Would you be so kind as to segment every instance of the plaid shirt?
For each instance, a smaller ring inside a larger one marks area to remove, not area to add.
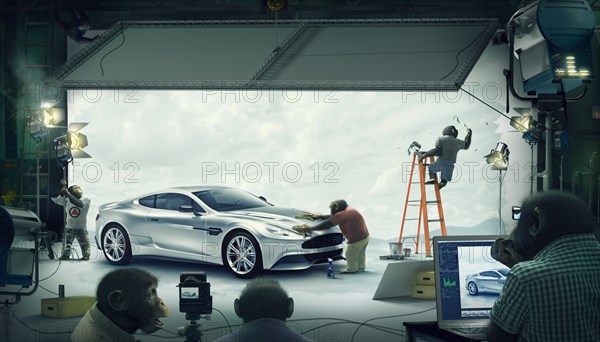
[[[491,321],[508,333],[520,335],[521,341],[563,342],[568,341],[600,341],[600,244],[592,234],[571,234],[556,239],[537,254],[533,260],[519,263],[512,268],[507,278],[501,294],[495,303],[491,313]]]

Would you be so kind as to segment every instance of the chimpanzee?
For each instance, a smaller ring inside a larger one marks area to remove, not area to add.
[[[343,274],[353,274],[359,272],[364,272],[366,267],[366,250],[369,240],[369,232],[365,221],[362,215],[354,208],[349,206],[345,200],[340,199],[330,202],[330,215],[308,214],[309,219],[319,219],[323,221],[312,227],[304,224],[291,227],[297,231],[307,233],[312,231],[328,229],[337,225],[340,229],[347,240],[347,245],[345,255],[347,263],[347,269],[341,272]]]
[[[243,319],[244,325],[236,331],[232,333],[221,337],[213,342],[278,342],[282,341],[291,342],[312,342],[313,340],[299,334],[285,324],[285,321],[292,316],[294,309],[294,302],[276,280],[263,278],[256,278],[247,284],[241,293],[240,297],[234,301],[234,309],[237,316]]]
[[[521,213],[517,226],[511,233],[508,239],[498,239],[492,248],[492,257],[511,268],[501,292],[492,309],[487,335],[489,341],[571,341],[600,341],[600,243],[595,234],[598,228],[591,212],[586,203],[573,194],[556,191],[548,191],[535,194],[526,199],[521,206]]]
[[[135,268],[126,268],[110,272],[101,279],[97,289],[97,301],[77,325],[72,335],[72,342],[97,341],[135,341],[132,335],[136,330],[140,329],[145,333],[152,333],[163,327],[160,317],[166,317],[169,313],[168,307],[157,294],[158,278],[143,270]]]
[[[456,163],[458,151],[462,149],[468,150],[471,144],[472,130],[467,128],[467,133],[464,140],[457,139],[458,131],[455,126],[448,126],[443,129],[442,136],[437,139],[435,143],[435,148],[420,154],[417,161],[420,163],[426,158],[432,156],[438,156],[436,161],[428,165],[429,175],[429,179],[425,184],[433,184],[435,181],[435,176],[437,172],[441,172],[441,180],[439,183],[439,189],[442,189],[452,178],[454,167],[454,163]]]
[[[63,186],[60,192],[60,196],[52,197],[53,202],[64,207],[66,215],[66,226],[64,232],[65,238],[61,260],[69,260],[71,253],[73,240],[76,238],[80,245],[82,252],[81,260],[88,261],[90,256],[90,243],[87,228],[87,216],[91,203],[90,199],[83,197],[83,192],[80,186],[73,185],[68,188],[66,186],[66,181],[62,179],[61,183]]]

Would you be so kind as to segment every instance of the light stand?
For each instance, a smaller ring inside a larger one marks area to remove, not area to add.
[[[499,171],[499,192],[498,203],[499,225],[499,235],[505,235],[502,222],[502,188],[503,178],[502,171],[507,170],[508,166],[508,159],[510,152],[506,144],[502,142],[499,142],[494,149],[491,150],[490,154],[485,156],[487,164],[491,165],[491,169]]]
[[[503,182],[502,169],[499,170],[499,191],[498,204],[499,224],[499,235],[504,235],[503,225],[502,218],[502,208],[501,210],[502,204],[502,186]]]

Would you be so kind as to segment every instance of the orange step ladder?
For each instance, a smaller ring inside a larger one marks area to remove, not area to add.
[[[416,255],[419,250],[419,243],[421,224],[422,221],[423,223],[426,252],[426,257],[431,257],[431,250],[429,230],[429,223],[434,222],[440,222],[442,235],[446,237],[446,228],[441,198],[438,180],[436,174],[435,181],[433,184],[435,193],[435,200],[428,201],[425,181],[426,165],[427,159],[431,164],[434,160],[434,156],[426,158],[420,163],[418,161],[419,150],[413,152],[412,162],[409,179],[409,183],[403,213],[401,228],[398,243],[404,243],[403,233],[406,221],[418,221],[415,252]],[[416,165],[418,165],[419,181],[421,195],[420,199],[411,200],[410,196],[412,185],[418,183],[413,181],[413,177]],[[418,218],[406,219],[407,209],[409,205],[414,206],[419,206],[419,213]],[[438,215],[437,219],[429,219],[428,206],[433,205],[437,206]]]

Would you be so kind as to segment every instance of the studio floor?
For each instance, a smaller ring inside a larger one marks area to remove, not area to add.
[[[321,264],[302,271],[264,272],[263,276],[277,279],[295,301],[295,311],[287,323],[295,330],[316,341],[338,342],[347,341],[404,341],[406,335],[401,322],[435,320],[435,301],[399,297],[373,301],[373,296],[377,289],[388,264],[395,262],[409,262],[430,259],[421,254],[412,256],[406,261],[380,261],[379,256],[388,253],[387,242],[373,239],[367,249],[367,272],[348,275],[338,273],[346,267],[343,260],[334,263],[336,279],[327,278],[327,264]],[[41,253],[40,268],[40,286],[32,296],[22,297],[21,302],[14,306],[14,315],[8,328],[9,341],[67,341],[70,333],[80,318],[50,318],[41,315],[41,298],[57,298],[59,285],[65,285],[65,296],[95,295],[96,286],[103,275],[117,267],[109,264],[99,250],[93,250],[91,260],[87,262],[74,260],[64,261],[50,260],[46,253]],[[178,328],[186,325],[185,314],[178,311],[178,285],[180,272],[205,272],[210,283],[214,310],[209,320],[201,319],[202,341],[212,341],[236,328],[243,322],[234,313],[233,302],[239,295],[247,281],[235,277],[223,267],[178,261],[137,257],[127,267],[138,267],[153,273],[159,280],[158,293],[170,308],[171,313],[169,317],[162,319],[166,329],[150,335],[137,334],[136,338],[146,341],[184,341],[177,334]]]

